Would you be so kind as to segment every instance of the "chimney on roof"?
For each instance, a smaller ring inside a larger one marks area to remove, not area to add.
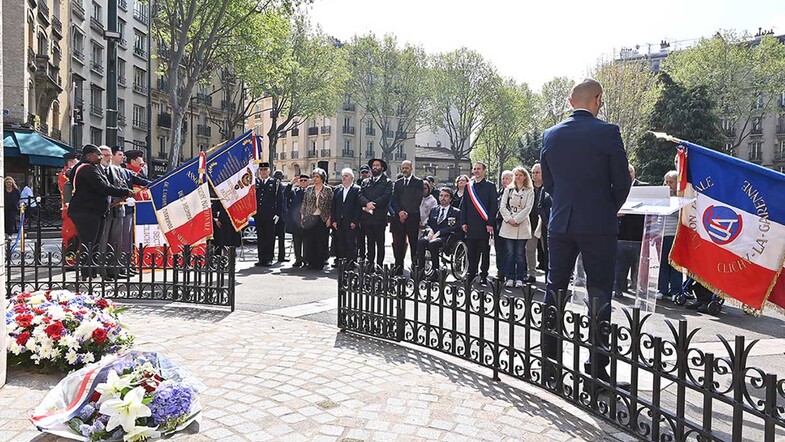
[[[666,40],[662,40],[660,44],[660,47],[661,51],[665,51],[666,49],[670,47],[670,45],[668,41]]]

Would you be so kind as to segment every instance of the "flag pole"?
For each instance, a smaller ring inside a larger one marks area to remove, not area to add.
[[[648,131],[649,133],[653,134],[656,138],[675,143],[679,144],[683,142],[683,140],[679,139],[668,134],[664,132]]]

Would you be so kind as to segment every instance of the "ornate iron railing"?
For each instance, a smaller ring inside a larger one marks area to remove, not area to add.
[[[746,363],[756,341],[749,343],[740,335],[731,342],[719,337],[725,349],[721,354],[709,353],[691,345],[698,330],[690,330],[686,320],[667,322],[671,336],[665,338],[651,334],[644,328],[651,315],[636,309],[624,310],[624,323],[601,322],[583,313],[567,309],[569,297],[557,293],[555,306],[534,299],[541,295],[529,285],[513,295],[506,294],[497,280],[488,290],[478,290],[461,282],[445,282],[446,272],[439,272],[438,282],[421,280],[415,270],[412,280],[396,277],[390,268],[381,269],[342,262],[339,266],[338,291],[338,327],[343,330],[414,344],[445,353],[491,369],[495,380],[503,374],[537,385],[613,424],[640,440],[665,441],[756,440],[770,442],[785,437],[785,380]],[[604,380],[593,366],[591,374],[583,373],[584,358],[589,355],[609,357],[608,378]],[[549,336],[557,341],[557,360],[542,358],[541,336]]]
[[[32,244],[23,250],[20,243],[13,246],[10,241],[6,244],[6,294],[28,291],[63,289],[93,293],[101,293],[105,298],[178,302],[226,307],[235,310],[235,251],[234,247],[222,248],[206,247],[199,249],[186,248],[174,254],[168,246],[158,249],[136,247],[129,253],[115,253],[109,246],[107,251],[88,253],[86,247],[79,249],[79,253],[72,252],[64,253],[59,246],[55,252],[42,250],[40,245]]]

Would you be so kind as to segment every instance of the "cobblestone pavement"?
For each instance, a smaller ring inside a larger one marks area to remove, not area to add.
[[[194,309],[136,305],[124,314],[123,321],[136,337],[136,349],[160,351],[198,376],[210,388],[201,395],[204,411],[200,431],[176,436],[182,440],[270,441],[462,440],[523,441],[618,440],[584,412],[535,387],[507,379],[496,383],[481,369],[447,358],[396,344],[344,333],[329,325],[250,312],[229,313]],[[12,368],[7,385],[0,392],[0,441],[52,441],[58,438],[38,433],[27,420],[33,409],[61,376],[37,374]]]

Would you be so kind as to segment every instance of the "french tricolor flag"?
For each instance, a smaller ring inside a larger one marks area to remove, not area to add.
[[[259,148],[259,139],[249,131],[234,140],[226,144],[210,155],[207,161],[206,173],[219,199],[230,217],[233,227],[238,231],[247,225],[251,216],[256,213],[256,204],[255,179],[258,168]]]
[[[148,188],[150,193],[161,233],[163,234],[173,253],[178,253],[182,246],[189,245],[194,245],[213,235],[212,214],[209,187],[209,182],[200,178],[200,163],[204,163],[200,156],[190,160],[177,169],[153,182]]]
[[[733,298],[759,311],[763,309],[767,299],[785,308],[785,300],[775,295],[770,299],[785,261],[785,176],[772,170],[687,142],[682,142],[683,151],[679,162],[686,161],[687,182],[684,197],[696,197],[696,202],[682,209],[680,223],[669,261],[676,267],[687,271],[690,276],[716,293]]]

